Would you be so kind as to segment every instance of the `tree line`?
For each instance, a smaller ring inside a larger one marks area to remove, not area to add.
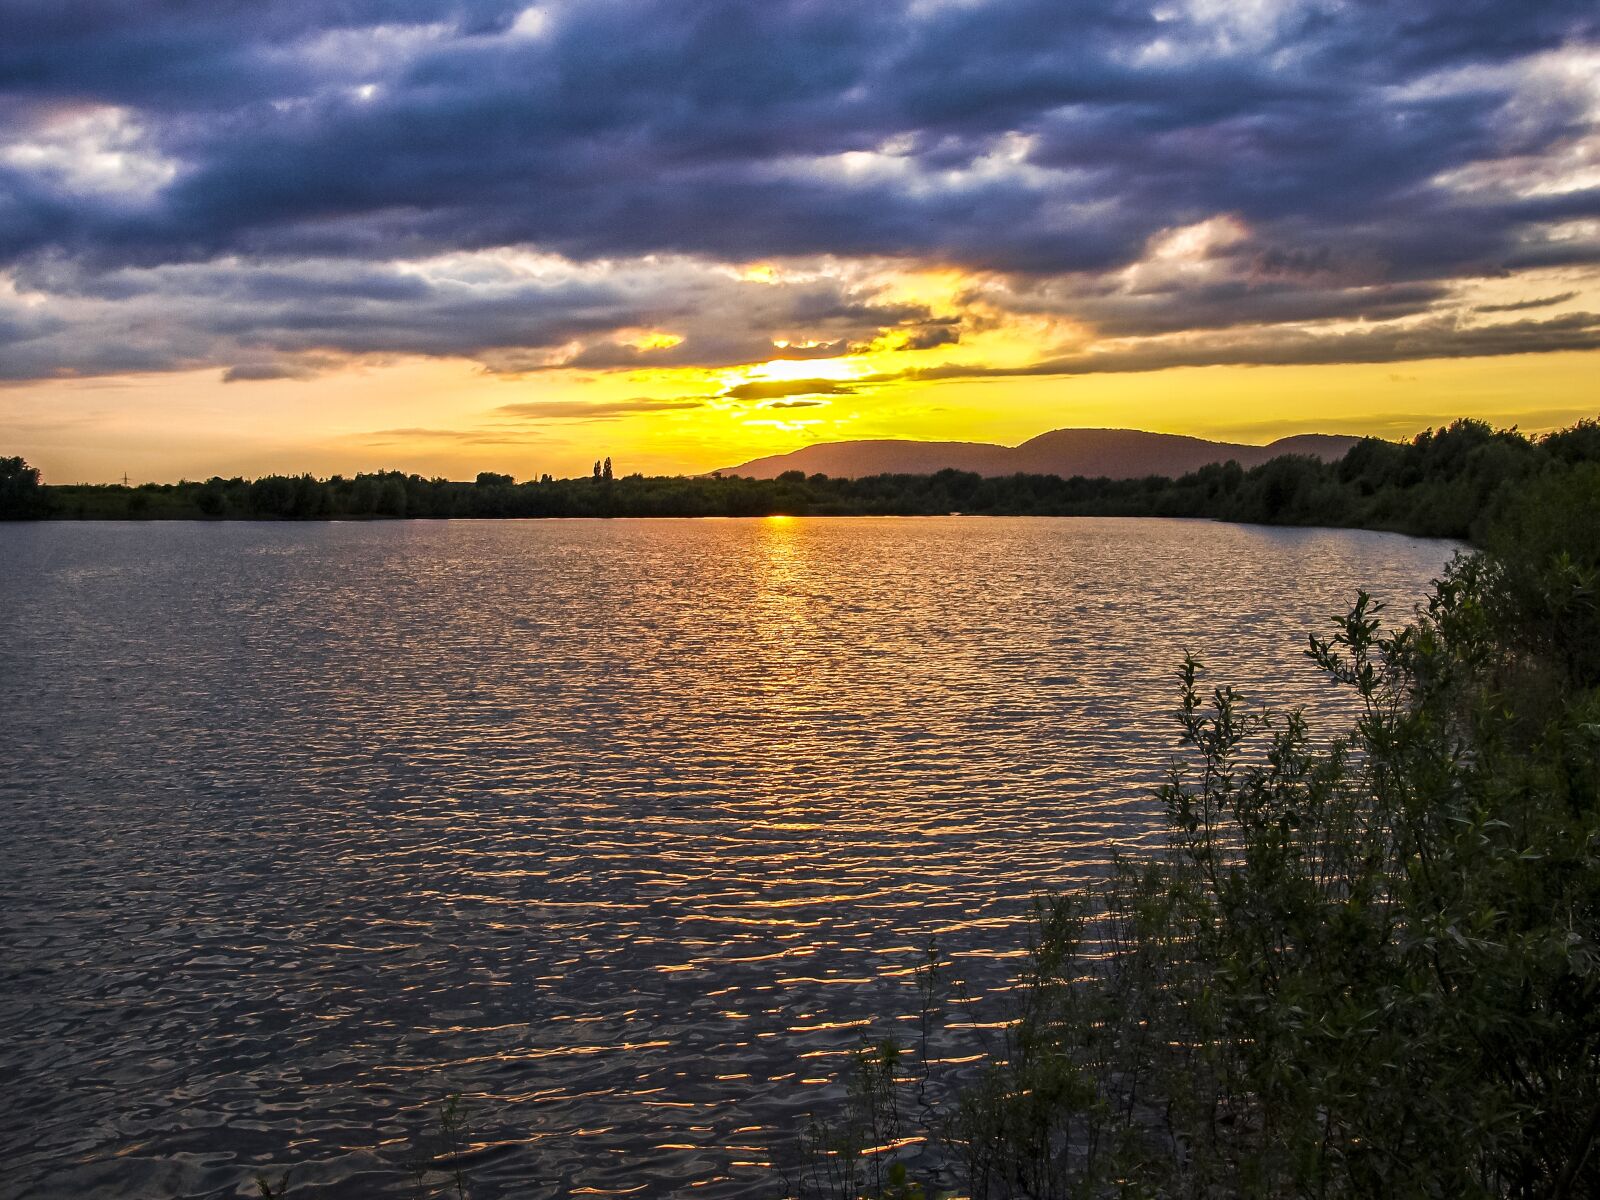
[[[1361,527],[1429,536],[1474,537],[1506,491],[1565,464],[1600,461],[1600,421],[1586,420],[1564,430],[1536,438],[1467,419],[1399,443],[1368,437],[1335,462],[1285,455],[1246,471],[1234,462],[1211,465],[1178,478],[1115,479],[1022,474],[991,478],[951,469],[925,475],[892,474],[850,479],[792,471],[766,481],[730,476],[613,476],[609,457],[589,477],[519,481],[487,471],[467,483],[392,471],[320,478],[305,474],[138,485],[46,485],[20,458],[0,459],[0,517],[88,519],[272,519],[670,517],[804,515],[1079,515],[1196,517],[1255,523]]]

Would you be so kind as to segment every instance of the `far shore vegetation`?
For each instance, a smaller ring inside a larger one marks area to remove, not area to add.
[[[582,478],[516,481],[509,475],[484,472],[468,483],[390,471],[322,479],[308,474],[125,485],[46,484],[21,458],[0,458],[0,519],[263,519],[488,518],[925,515],[1145,516],[1203,518],[1270,524],[1343,526],[1466,539],[1477,537],[1501,497],[1543,474],[1580,462],[1600,462],[1600,421],[1590,420],[1537,438],[1465,419],[1402,443],[1366,438],[1336,462],[1286,455],[1249,470],[1227,461],[1180,477],[1123,479],[1021,475],[988,478],[957,470],[849,479],[789,472],[769,481],[727,476],[615,476],[608,458]]]

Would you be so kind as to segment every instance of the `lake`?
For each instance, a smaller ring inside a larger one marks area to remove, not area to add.
[[[930,935],[952,957],[978,1012],[1001,1012],[1030,893],[1087,879],[1111,852],[1157,835],[1153,789],[1175,751],[1176,669],[1185,647],[1258,703],[1347,712],[1301,651],[1365,586],[1403,618],[1458,547],[1392,535],[1154,520],[950,517],[657,521],[0,525],[0,931],[0,1195],[60,1198],[254,1195],[253,1172],[292,1167],[290,1196],[413,1195],[406,1170],[446,1094],[464,1093],[473,1197],[604,1195],[770,1196],[785,1143],[840,1094],[833,1077],[873,1020],[883,1033],[918,1005],[911,970]]]

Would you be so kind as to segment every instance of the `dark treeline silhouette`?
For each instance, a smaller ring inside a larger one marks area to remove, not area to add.
[[[50,512],[49,495],[40,483],[40,472],[26,463],[22,457],[0,457],[0,518],[18,519],[45,516]]]
[[[1400,443],[1365,438],[1341,460],[1325,463],[1308,456],[1281,456],[1247,471],[1234,462],[1208,466],[1175,480],[1157,476],[1128,480],[1040,475],[989,477],[949,469],[926,475],[886,475],[849,479],[790,472],[768,481],[736,477],[613,477],[609,458],[597,463],[589,477],[516,482],[508,475],[485,472],[469,483],[391,471],[321,480],[310,475],[222,479],[172,484],[44,486],[21,459],[0,459],[0,516],[100,519],[207,519],[667,517],[802,515],[1089,515],[1195,517],[1273,524],[1351,526],[1434,536],[1472,538],[1506,490],[1568,463],[1600,460],[1600,421],[1586,420],[1562,431],[1535,438],[1469,419]]]

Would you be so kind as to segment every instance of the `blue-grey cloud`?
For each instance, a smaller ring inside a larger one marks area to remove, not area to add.
[[[1514,312],[1554,306],[1572,300],[1579,294],[1575,290],[1561,293],[1506,303],[1481,304],[1475,306],[1473,311],[1480,313],[1497,313]]]
[[[693,296],[595,276],[498,290],[455,288],[405,266],[447,255],[517,246],[581,263],[826,257],[951,265],[1004,276],[1004,299],[1085,322],[1109,338],[1323,320],[1387,321],[1431,312],[1463,277],[1600,262],[1600,243],[1571,229],[1600,215],[1600,190],[1575,179],[1530,179],[1597,137],[1594,93],[1580,70],[1543,69],[1600,43],[1600,18],[1591,2],[1346,4],[1309,0],[1247,6],[1095,0],[863,3],[853,0],[558,0],[536,7],[519,0],[228,0],[189,6],[147,0],[0,0],[0,267],[44,297],[47,313],[0,311],[0,376],[221,365],[247,372],[301,352],[471,354],[500,370],[534,369],[571,342],[575,367],[711,364],[772,356],[773,335],[795,332],[787,356],[836,354],[884,329],[902,329],[910,347],[957,345],[962,325],[843,288],[782,288],[782,299],[727,327],[736,285],[701,279]],[[1224,214],[1250,231],[1223,274],[1127,289],[1110,281],[1148,256],[1153,238]],[[674,319],[693,334],[668,350],[639,350],[623,333]],[[205,300],[184,305],[168,278],[186,270],[205,274]],[[159,301],[172,328],[152,331],[127,317]]]
[[[1408,325],[1321,333],[1282,329],[1176,339],[1154,339],[1125,348],[1079,353],[1018,367],[982,368],[952,366],[913,370],[872,380],[881,383],[893,378],[936,379],[1074,375],[1154,371],[1180,367],[1374,363],[1551,352],[1600,350],[1600,313],[1580,312],[1539,320],[1525,320],[1480,327],[1464,326],[1443,318]]]
[[[312,373],[300,364],[283,362],[262,362],[258,363],[240,363],[229,367],[223,372],[222,383],[260,382],[287,379],[306,378]]]

